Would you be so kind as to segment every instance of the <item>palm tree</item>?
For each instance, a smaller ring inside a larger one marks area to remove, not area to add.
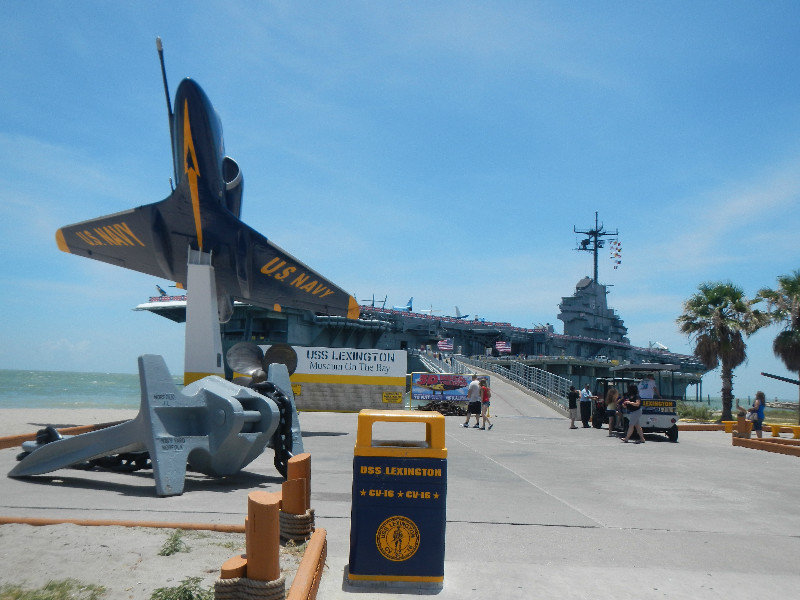
[[[769,322],[769,316],[753,307],[761,298],[750,300],[746,298],[742,289],[730,282],[713,282],[700,284],[698,292],[689,298],[684,304],[684,312],[677,320],[681,332],[694,339],[695,345],[694,354],[709,370],[721,365],[722,395],[722,420],[732,420],[731,411],[733,400],[732,386],[733,370],[746,360],[746,344],[744,339]]]
[[[758,292],[758,296],[767,302],[771,322],[783,325],[784,329],[776,337],[773,343],[773,349],[775,356],[781,359],[789,371],[800,373],[800,270],[796,270],[791,274],[778,277],[778,289],[774,290],[765,288]],[[800,407],[800,386],[798,392],[798,401]],[[800,412],[797,420],[800,425]]]

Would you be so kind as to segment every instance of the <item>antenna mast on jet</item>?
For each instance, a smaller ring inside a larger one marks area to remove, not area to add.
[[[589,252],[593,252],[593,279],[595,283],[599,283],[598,278],[598,250],[606,245],[602,237],[614,237],[618,236],[618,230],[611,232],[605,231],[602,223],[598,223],[598,214],[596,210],[595,215],[595,228],[584,231],[573,228],[574,233],[588,236],[581,240],[576,250]]]
[[[168,119],[170,135],[170,152],[172,155],[172,149],[174,146],[174,119],[168,87],[163,52],[162,42],[160,37],[156,37],[156,42],[157,50],[159,57],[163,84],[168,112]],[[177,167],[173,158],[174,176],[177,184],[178,178]]]

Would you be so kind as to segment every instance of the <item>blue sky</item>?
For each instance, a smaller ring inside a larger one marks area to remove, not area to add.
[[[573,227],[590,227],[596,210],[607,229],[619,229],[623,250],[622,267],[615,271],[604,252],[599,280],[612,285],[608,303],[623,317],[634,345],[658,341],[681,353],[692,349],[674,325],[683,303],[703,281],[731,280],[751,295],[797,268],[800,208],[800,4],[793,2],[426,2],[230,2],[55,2],[1,3],[0,110],[0,231],[2,310],[0,368],[135,372],[138,354],[163,353],[172,372],[182,373],[183,326],[131,309],[168,282],[59,252],[53,238],[57,227],[163,199],[168,195],[171,164],[165,106],[154,38],[163,37],[171,93],[187,75],[200,82],[221,116],[227,152],[239,162],[245,177],[243,220],[362,300],[375,295],[397,305],[414,295],[416,307],[466,312],[523,326],[556,321],[557,305],[591,269],[591,255],[577,252]],[[759,376],[760,371],[790,375],[771,352],[774,327],[749,339],[749,364],[736,370],[734,393],[744,398],[763,388],[769,397],[796,398],[796,387]],[[719,377],[713,372],[704,379],[704,392],[718,395]]]

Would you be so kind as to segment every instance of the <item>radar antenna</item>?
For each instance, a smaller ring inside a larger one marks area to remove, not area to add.
[[[581,239],[578,246],[575,250],[580,251],[593,252],[593,278],[594,282],[599,284],[598,277],[598,250],[606,245],[603,237],[614,237],[618,236],[618,230],[611,232],[604,230],[603,224],[598,222],[598,213],[596,210],[595,215],[595,223],[594,228],[584,231],[573,228],[574,233],[585,235],[588,237]]]

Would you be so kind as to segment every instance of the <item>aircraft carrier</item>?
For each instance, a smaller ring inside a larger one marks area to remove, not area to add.
[[[610,375],[612,367],[618,364],[662,363],[679,365],[684,385],[699,384],[701,376],[708,370],[694,357],[671,352],[659,345],[637,346],[631,344],[623,320],[607,303],[608,286],[597,283],[587,276],[577,282],[573,295],[562,297],[558,319],[563,322],[563,333],[557,333],[551,324],[533,328],[516,327],[510,323],[449,317],[362,305],[360,319],[315,315],[309,311],[283,307],[281,312],[236,302],[231,319],[222,326],[223,351],[242,340],[262,344],[284,343],[299,346],[370,349],[410,349],[408,372],[427,370],[415,356],[418,350],[439,351],[439,341],[452,344],[453,352],[469,356],[489,356],[498,361],[513,359],[568,378],[581,385],[595,378]],[[185,296],[153,296],[137,307],[180,323],[185,321]]]

